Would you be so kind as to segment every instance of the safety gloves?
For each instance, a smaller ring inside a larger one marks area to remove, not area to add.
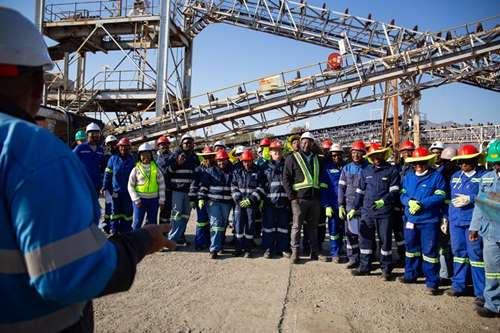
[[[422,209],[422,207],[421,203],[416,200],[410,200],[408,201],[409,211],[411,215],[415,215],[416,213]]]
[[[339,215],[340,219],[343,219],[341,220],[345,219],[345,218],[347,214],[345,207],[341,206],[339,208]]]
[[[198,202],[198,207],[199,209],[203,209],[203,208],[205,205],[205,201],[204,199],[200,199]]]
[[[347,218],[350,220],[355,216],[356,212],[356,210],[355,209],[351,209],[347,214]]]
[[[451,200],[452,205],[457,208],[463,207],[469,204],[470,202],[470,196],[461,194],[458,194],[457,197]]]
[[[190,201],[190,205],[191,209],[195,209],[196,207],[196,202],[194,201]]]
[[[334,211],[332,207],[326,207],[325,209],[325,213],[326,217],[330,218],[333,217]]]
[[[252,202],[248,199],[243,199],[245,200],[241,200],[240,203],[240,207],[242,208],[246,208],[250,207],[251,203]]]
[[[377,210],[383,208],[385,203],[383,199],[379,199],[379,200],[374,201],[373,207]]]

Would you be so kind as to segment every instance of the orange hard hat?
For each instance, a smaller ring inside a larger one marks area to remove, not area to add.
[[[170,143],[169,139],[165,136],[164,137],[163,135],[158,138],[156,143],[158,144],[156,145],[164,144],[168,144]]]
[[[250,150],[245,150],[240,157],[240,160],[243,161],[253,161],[254,159],[253,152]]]
[[[278,140],[273,140],[270,145],[269,148],[272,149],[281,149],[282,147],[282,145],[280,141]]]
[[[425,157],[430,155],[430,153],[428,149],[424,147],[419,147],[414,150],[412,154],[412,157],[415,158]]]
[[[260,146],[269,146],[271,143],[270,139],[267,137],[263,138],[260,142]]]
[[[325,149],[329,149],[332,145],[333,144],[332,140],[328,139],[325,139],[322,143],[322,148]]]
[[[451,159],[453,161],[457,160],[470,159],[478,157],[482,155],[475,146],[471,145],[464,145],[459,148],[456,156]]]
[[[400,151],[407,150],[414,150],[415,148],[415,146],[413,142],[409,140],[405,140],[401,145],[399,149]]]
[[[203,154],[210,154],[214,153],[214,150],[209,146],[207,146],[203,148],[202,153]]]
[[[131,145],[130,140],[126,137],[122,137],[124,138],[121,138],[117,144],[119,146],[127,145]]]
[[[361,140],[357,140],[352,143],[351,150],[356,150],[364,152],[366,152],[366,147],[365,143]]]
[[[228,153],[224,150],[220,150],[218,151],[217,152],[215,158],[217,160],[224,160],[229,158],[229,157]]]

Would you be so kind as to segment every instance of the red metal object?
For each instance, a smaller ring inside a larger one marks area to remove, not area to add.
[[[338,53],[332,53],[328,56],[327,65],[328,69],[330,70],[334,70],[336,71],[341,69],[342,67],[342,56]]]

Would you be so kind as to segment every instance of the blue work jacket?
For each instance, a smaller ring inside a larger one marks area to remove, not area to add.
[[[233,170],[231,186],[231,194],[236,204],[239,204],[240,201],[244,199],[249,199],[253,205],[257,205],[258,202],[264,198],[266,194],[263,188],[264,184],[264,178],[260,169],[254,164],[248,171],[243,167]]]
[[[201,199],[213,201],[217,202],[232,203],[231,188],[233,169],[232,165],[229,163],[225,170],[220,169],[218,166],[213,166],[207,169],[201,178],[199,195]]]
[[[469,229],[478,231],[481,236],[489,241],[498,242],[500,241],[500,206],[498,199],[494,200],[490,196],[500,194],[500,178],[496,171],[490,171],[482,176],[477,197],[478,198],[473,213],[471,224]],[[491,205],[483,204],[479,199],[490,200]]]
[[[324,164],[320,174],[320,180],[321,188],[320,192],[321,198],[321,203],[322,207],[330,207],[337,211],[339,206],[338,200],[339,182],[343,166],[330,161]]]
[[[476,196],[479,191],[479,186],[481,181],[481,177],[485,174],[484,170],[476,168],[474,174],[470,177],[461,171],[458,171],[453,174],[450,185],[450,201],[455,198],[460,194],[470,196],[470,203],[463,207],[455,207],[450,202],[449,207],[449,219],[452,224],[459,226],[469,226],[471,222],[475,199]]]
[[[128,189],[127,189],[129,177],[131,172],[135,166],[136,162],[134,157],[130,153],[124,158],[119,154],[117,155],[112,155],[109,160],[105,172],[103,182],[103,187],[112,194],[113,192],[120,193],[128,193]]]
[[[339,206],[344,206],[347,212],[354,208],[355,195],[355,191],[360,180],[362,174],[362,170],[368,166],[368,162],[364,159],[359,164],[352,162],[349,163],[343,167],[340,175],[338,189],[338,202]]]
[[[262,167],[264,174],[264,185],[263,187],[266,194],[265,204],[270,204],[275,207],[280,208],[290,207],[290,202],[284,189],[282,179],[284,167],[284,157],[279,161],[267,161]]]
[[[95,151],[91,148],[88,142],[85,142],[75,147],[73,151],[78,157],[83,164],[94,185],[96,190],[100,190],[102,187],[103,173],[105,165],[104,166],[105,159],[103,147],[98,145]]]
[[[189,193],[194,171],[197,166],[199,166],[199,161],[196,155],[191,152],[187,153],[179,148],[175,152],[171,154],[168,160],[168,168],[167,168],[170,180],[170,190],[175,191]],[[186,159],[182,166],[177,166],[177,157],[184,152]]]

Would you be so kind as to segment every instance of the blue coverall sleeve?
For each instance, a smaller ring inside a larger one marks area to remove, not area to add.
[[[114,160],[112,156],[108,161],[104,174],[103,181],[103,188],[111,193],[113,192],[112,180],[113,178],[113,162]]]
[[[385,203],[394,204],[399,197],[400,193],[400,184],[401,182],[399,173],[396,168],[393,167],[390,176],[390,183],[389,192],[384,195],[380,199],[384,200]]]
[[[237,175],[236,170],[233,174],[231,184],[231,195],[235,203],[238,204],[242,199],[242,195],[239,189],[239,187],[237,179]]]
[[[331,186],[330,181],[329,181],[326,168],[322,168],[321,170],[320,177],[320,200],[321,206],[325,208],[331,206],[329,201],[329,197],[330,191],[329,186]]]
[[[347,186],[347,184],[345,172],[345,168],[343,169],[342,169],[339,181],[338,188],[338,202],[339,206],[344,206],[345,208],[346,203],[345,194]]]
[[[435,181],[435,185],[433,193],[429,196],[426,197],[420,201],[424,208],[431,208],[437,206],[441,206],[443,203],[446,197],[446,193],[445,191],[446,187],[444,178],[441,174],[437,174],[436,180]]]
[[[14,180],[18,185],[10,196],[13,226],[19,247],[28,269],[30,284],[46,299],[65,304],[81,302],[97,297],[104,289],[117,267],[117,251],[115,247],[97,227],[100,210],[90,178],[83,172],[74,172],[84,168],[77,159],[64,155],[64,156],[27,171],[22,178]],[[57,175],[52,178],[46,175]],[[49,190],[50,194],[45,193]]]
[[[366,188],[365,176],[365,172],[363,170],[358,180],[356,186],[354,201],[354,209],[359,210],[362,204]]]
[[[400,191],[401,195],[400,196],[400,200],[403,206],[407,207],[408,205],[408,201],[411,199],[407,192],[407,191],[409,179],[408,173],[407,175],[403,177],[402,186],[401,190]]]

